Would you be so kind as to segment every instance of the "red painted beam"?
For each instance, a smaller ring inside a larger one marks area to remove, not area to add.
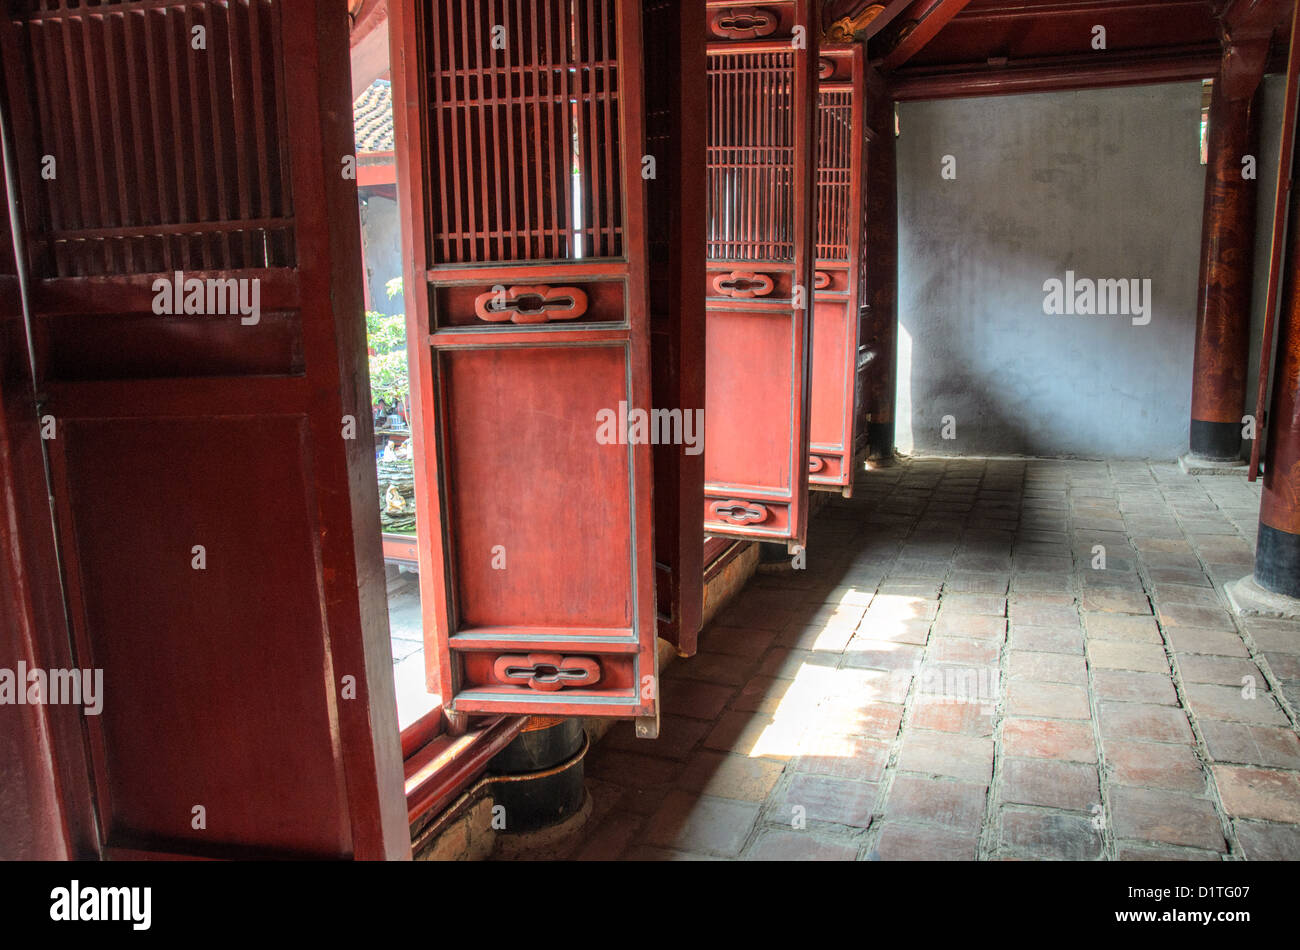
[[[350,30],[350,50],[352,90],[353,99],[360,95],[374,80],[387,74],[389,70],[389,45],[387,31],[388,14],[387,0],[349,0]]]
[[[882,66],[885,70],[893,70],[902,65],[930,41],[959,13],[969,4],[972,0],[939,0],[917,24],[884,58]]]
[[[393,151],[361,153],[361,157],[372,160],[379,159],[373,163],[357,164],[357,187],[361,187],[396,184],[396,167]]]
[[[863,33],[863,40],[867,41],[880,32],[897,18],[909,5],[909,0],[891,0],[886,5],[884,11],[869,23]]]
[[[387,7],[387,0],[349,0],[350,36],[350,45],[354,48],[387,21]]]

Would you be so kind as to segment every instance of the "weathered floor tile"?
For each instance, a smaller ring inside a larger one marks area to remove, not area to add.
[[[759,809],[755,804],[730,800],[695,796],[684,791],[673,791],[668,797],[659,811],[649,820],[644,835],[644,842],[650,846],[731,858],[739,855],[758,817]]]
[[[1225,808],[1230,817],[1300,824],[1300,773],[1240,766],[1214,765],[1213,774]]]
[[[660,740],[640,741],[623,722],[587,754],[587,774],[596,808],[587,838],[565,853],[580,860],[973,860],[1300,860],[1300,736],[1288,717],[1291,703],[1300,708],[1300,623],[1231,616],[1221,587],[1249,571],[1258,520],[1259,486],[1232,479],[1186,476],[1172,463],[954,459],[914,459],[863,474],[851,501],[834,497],[810,523],[806,572],[763,572],[701,635],[701,654],[675,662],[664,672]],[[1101,570],[1095,544],[1106,548]]]

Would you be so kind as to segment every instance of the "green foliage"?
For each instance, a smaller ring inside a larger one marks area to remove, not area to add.
[[[382,399],[391,406],[403,404],[407,401],[409,393],[409,383],[404,315],[389,315],[369,310],[366,315],[368,347],[371,351],[369,364],[372,398],[377,402]]]
[[[372,397],[376,403],[382,400],[391,406],[404,405],[409,397],[409,382],[406,343],[405,317],[401,314],[390,315],[375,311],[366,311],[366,318],[368,347],[370,351],[369,363]],[[403,293],[403,277],[398,277],[386,282],[385,289],[389,300]]]

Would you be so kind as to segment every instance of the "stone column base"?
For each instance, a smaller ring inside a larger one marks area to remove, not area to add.
[[[1239,475],[1247,473],[1249,465],[1248,461],[1243,459],[1231,460],[1210,459],[1197,456],[1189,452],[1179,458],[1179,467],[1187,475]]]
[[[1257,583],[1252,574],[1235,581],[1228,583],[1224,589],[1235,612],[1238,616],[1289,619],[1300,619],[1300,599],[1291,597],[1266,590]]]

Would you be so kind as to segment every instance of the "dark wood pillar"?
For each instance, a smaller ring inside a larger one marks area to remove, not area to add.
[[[1205,191],[1189,449],[1194,457],[1231,462],[1240,458],[1249,354],[1257,179],[1245,177],[1244,156],[1258,156],[1257,96],[1268,52],[1268,39],[1236,42],[1226,38],[1221,66],[1213,85],[1208,131],[1208,164]]]
[[[898,259],[896,139],[895,135],[894,102],[875,70],[869,70],[866,82],[869,136],[865,173],[867,220],[862,262],[868,301],[861,314],[862,325],[859,338],[859,381],[862,416],[857,431],[865,432],[871,459],[890,458],[894,455],[897,360],[897,263]]]
[[[1300,599],[1300,393],[1300,235],[1295,232],[1300,223],[1300,190],[1293,190],[1290,202],[1290,231],[1283,274],[1285,282],[1283,302],[1278,320],[1277,345],[1263,459],[1264,464],[1263,487],[1254,576],[1256,584],[1271,592]]]

